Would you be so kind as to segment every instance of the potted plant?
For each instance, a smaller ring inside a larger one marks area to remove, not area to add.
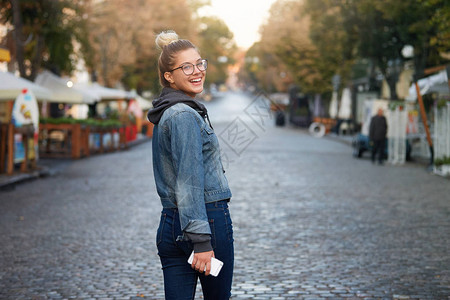
[[[445,157],[435,159],[434,164],[434,173],[443,176],[450,176],[450,157],[444,156]]]

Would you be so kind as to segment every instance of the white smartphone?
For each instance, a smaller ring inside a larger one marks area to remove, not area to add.
[[[223,262],[213,257],[211,259],[211,266],[210,275],[217,277],[223,265]],[[187,263],[192,264],[193,259],[194,255],[194,251],[193,251],[190,256]],[[206,271],[206,266],[205,269]]]

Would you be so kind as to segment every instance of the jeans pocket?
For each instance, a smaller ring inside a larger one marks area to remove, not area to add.
[[[215,224],[214,219],[209,219],[209,223],[211,232],[211,244],[213,249],[217,248],[216,247],[216,241]]]
[[[162,212],[159,225],[157,232],[156,239],[156,245],[158,246],[162,241],[164,228],[167,214]]]
[[[232,222],[229,210],[227,207],[224,211],[226,227],[227,234],[228,240],[232,242],[234,241],[233,234],[233,229]]]

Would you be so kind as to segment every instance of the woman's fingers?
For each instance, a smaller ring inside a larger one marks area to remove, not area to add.
[[[195,253],[194,256],[191,266],[192,268],[201,273],[205,272],[206,277],[210,274],[211,268],[211,258],[215,256],[213,251],[207,251],[209,252]]]

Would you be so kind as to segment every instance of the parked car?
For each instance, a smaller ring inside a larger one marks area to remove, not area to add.
[[[365,151],[369,151],[371,153],[372,149],[372,145],[371,145],[369,137],[366,135],[360,133],[356,135],[355,135],[352,141],[353,155],[354,157],[361,158],[363,155]],[[406,160],[410,160],[411,154],[411,147],[410,143],[408,139],[406,139]],[[388,139],[386,139],[385,148],[385,158],[387,158],[388,154]]]
[[[360,133],[356,135],[355,135],[352,141],[353,155],[355,157],[361,158],[366,150],[372,152],[372,148],[369,137]],[[386,139],[385,157],[387,157],[387,141]]]

